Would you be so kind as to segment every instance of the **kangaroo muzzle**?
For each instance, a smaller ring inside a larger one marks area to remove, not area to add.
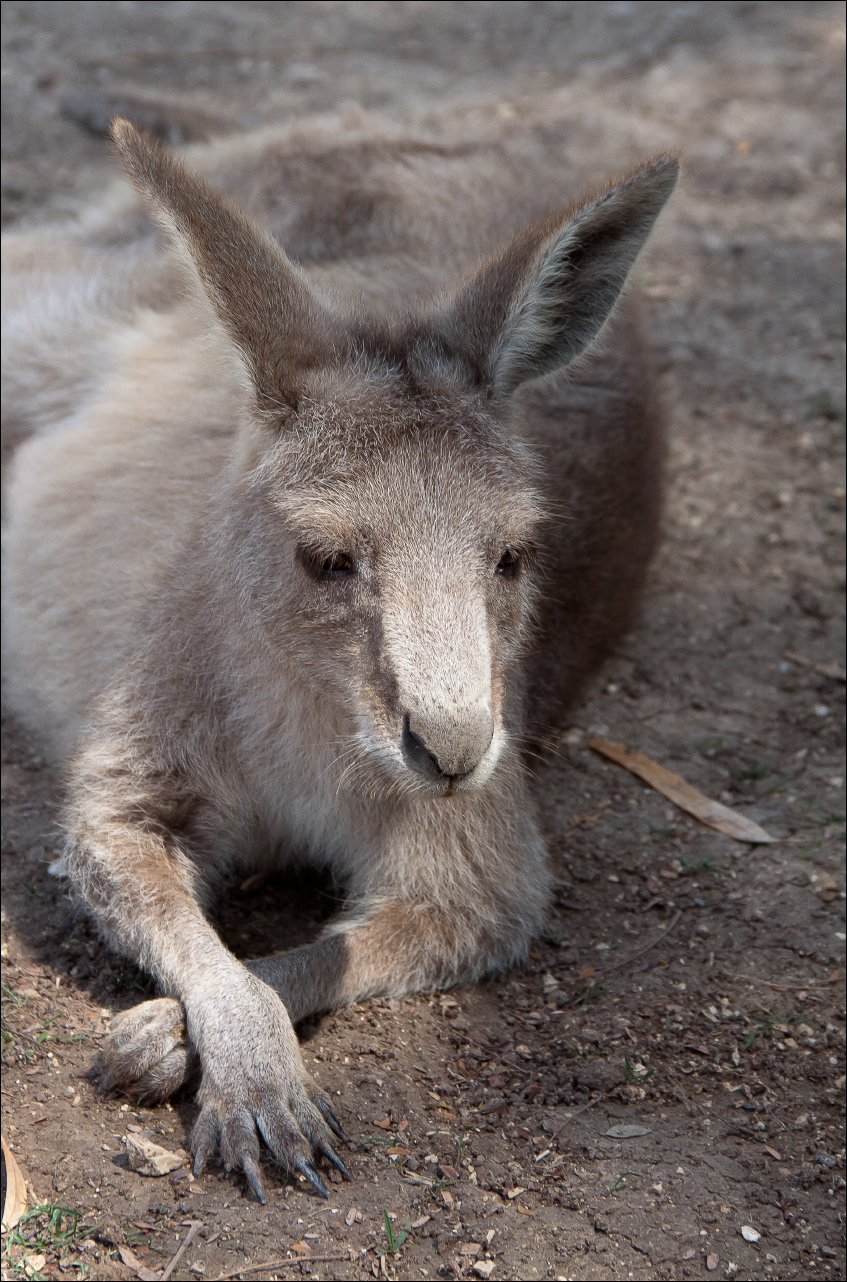
[[[420,713],[405,714],[401,746],[404,759],[410,769],[432,780],[459,780],[471,774],[483,758],[493,740],[494,724],[490,712],[481,710],[453,719],[436,720]]]

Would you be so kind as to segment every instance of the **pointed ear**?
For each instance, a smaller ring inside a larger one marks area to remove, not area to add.
[[[114,148],[136,189],[151,204],[153,213],[169,233],[182,259],[187,263],[230,338],[241,353],[255,385],[261,407],[284,419],[296,405],[303,371],[330,361],[337,324],[328,309],[312,294],[299,268],[286,256],[276,241],[218,195],[158,143],[144,136],[128,120],[116,119],[110,128]]]
[[[672,155],[659,157],[609,190],[568,213],[528,228],[488,261],[450,308],[447,317],[448,342],[471,362],[481,381],[497,395],[507,395],[523,382],[571,363],[596,337],[611,312],[637,256],[678,179],[679,161]]]

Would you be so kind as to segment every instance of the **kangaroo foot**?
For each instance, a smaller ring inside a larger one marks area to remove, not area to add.
[[[159,1103],[168,1098],[198,1070],[199,1059],[187,1040],[184,1013],[181,1003],[171,998],[162,998],[143,1003],[116,1016],[112,1021],[107,1039],[102,1047],[95,1073],[103,1089],[118,1089],[148,1103]]]
[[[203,1015],[203,1078],[198,1097],[201,1110],[190,1139],[195,1175],[200,1175],[205,1159],[217,1155],[227,1169],[240,1166],[259,1201],[264,1202],[259,1167],[261,1139],[278,1165],[291,1174],[301,1173],[323,1198],[329,1192],[314,1162],[322,1155],[349,1179],[346,1167],[333,1149],[333,1134],[344,1138],[328,1097],[305,1071],[297,1040],[283,1003],[263,982],[245,974],[246,983],[240,983],[237,1003],[223,1003],[216,1009],[210,1003]]]
[[[314,1155],[322,1155],[336,1167],[345,1179],[350,1179],[347,1168],[330,1143],[329,1128],[341,1137],[342,1133],[327,1097],[305,1073],[298,1077],[259,1086],[227,1096],[205,1078],[201,1092],[202,1110],[191,1136],[195,1175],[200,1175],[207,1155],[216,1153],[226,1169],[240,1166],[259,1201],[264,1203],[259,1166],[259,1136],[263,1140],[280,1166],[289,1173],[301,1173],[324,1199],[328,1197],[328,1189],[313,1160]]]

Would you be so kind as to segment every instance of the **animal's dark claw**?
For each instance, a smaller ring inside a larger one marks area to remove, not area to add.
[[[241,1169],[258,1202],[265,1203],[262,1185],[260,1139],[275,1162],[287,1174],[300,1173],[324,1200],[329,1198],[329,1190],[315,1163],[322,1156],[326,1157],[346,1180],[350,1177],[344,1164],[335,1151],[332,1131],[342,1132],[326,1096],[307,1074],[296,1072],[296,1062],[292,1071],[260,1089],[220,1083],[211,1078],[202,1085],[201,1094],[208,1093],[194,1127],[191,1138],[194,1173],[199,1176],[206,1160],[216,1154],[227,1169]]]
[[[300,1157],[296,1160],[295,1165],[300,1172],[313,1186],[321,1197],[328,1200],[329,1194],[327,1187],[313,1164],[305,1158]]]
[[[346,1136],[339,1121],[326,1098],[317,1094],[313,1101],[318,1108],[330,1128],[337,1137],[342,1141],[346,1141]]]
[[[192,1169],[195,1178],[199,1178],[202,1174],[206,1160],[211,1155],[217,1150],[219,1137],[219,1126],[218,1119],[208,1112],[204,1112],[198,1119],[191,1137],[190,1146],[193,1153]]]
[[[248,1183],[259,1203],[263,1205],[267,1202],[263,1192],[258,1164],[249,1156],[246,1155],[242,1159],[242,1168]]]
[[[343,1162],[330,1145],[323,1143],[319,1145],[321,1153],[335,1166],[345,1179],[349,1181],[351,1177],[348,1170]]]

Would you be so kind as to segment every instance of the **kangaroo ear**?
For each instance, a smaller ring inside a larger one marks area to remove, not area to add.
[[[524,381],[548,373],[573,361],[597,335],[611,312],[637,256],[678,179],[679,161],[672,155],[659,157],[609,190],[568,213],[527,228],[502,251],[488,260],[448,311],[448,341],[471,362],[482,382],[498,395],[507,395]]]
[[[301,272],[269,234],[227,203],[158,143],[144,136],[128,120],[116,119],[110,128],[114,148],[136,189],[150,204],[156,217],[170,234],[181,257],[189,265],[222,324],[247,364],[262,408],[286,417],[298,402],[298,387],[305,369],[327,363],[331,359],[336,322],[326,307],[311,293]]]

